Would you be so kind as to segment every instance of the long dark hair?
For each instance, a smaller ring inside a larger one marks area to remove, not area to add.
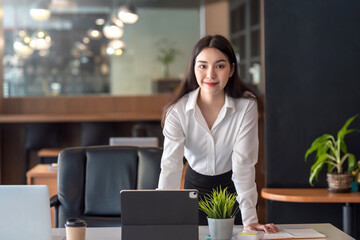
[[[258,106],[259,110],[262,110],[262,105],[257,97],[256,93],[244,84],[239,75],[238,70],[238,65],[235,53],[231,44],[226,38],[220,35],[208,35],[199,40],[194,47],[192,52],[192,56],[188,66],[187,71],[186,77],[181,83],[177,91],[173,96],[169,103],[164,107],[162,115],[162,126],[164,125],[166,116],[168,112],[174,104],[186,94],[198,88],[199,86],[196,79],[194,71],[195,62],[196,58],[201,51],[205,48],[215,48],[217,49],[227,56],[228,60],[230,64],[234,69],[234,73],[229,79],[227,84],[224,88],[225,93],[229,96],[235,98],[249,98],[258,99]]]

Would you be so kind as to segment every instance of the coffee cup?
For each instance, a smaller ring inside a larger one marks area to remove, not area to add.
[[[66,239],[69,240],[85,240],[86,230],[86,223],[84,220],[77,218],[68,218],[65,225],[66,231]]]

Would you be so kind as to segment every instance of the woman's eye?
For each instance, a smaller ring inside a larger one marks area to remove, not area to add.
[[[217,65],[216,67],[221,69],[225,67],[224,65]]]
[[[207,67],[204,65],[199,65],[200,70],[201,69],[205,69]]]

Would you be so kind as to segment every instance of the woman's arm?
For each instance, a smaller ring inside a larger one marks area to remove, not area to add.
[[[246,107],[247,108],[244,114],[240,128],[237,133],[232,156],[232,166],[233,174],[232,178],[238,195],[237,199],[241,211],[243,223],[245,225],[258,222],[257,214],[256,210],[257,198],[258,197],[255,180],[255,167],[258,157],[258,115],[256,102],[251,99]]]
[[[240,207],[244,228],[244,230],[260,231],[264,231],[267,233],[276,233],[280,231],[273,223],[267,224],[259,224],[258,221],[256,208],[257,200],[257,192],[255,180],[255,164],[257,163],[258,155],[258,113],[257,106],[255,101],[251,101],[249,104],[239,131],[236,138],[236,142],[233,149],[232,163],[234,184],[238,195],[237,199]]]
[[[183,166],[184,146],[185,137],[176,110],[172,109],[166,118],[163,131],[164,137],[164,148],[161,163],[161,171],[159,179],[158,189],[180,189]]]

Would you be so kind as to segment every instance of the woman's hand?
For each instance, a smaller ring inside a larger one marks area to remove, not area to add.
[[[268,234],[271,233],[275,233],[279,232],[279,230],[273,223],[267,224],[251,223],[251,224],[244,226],[244,230],[249,231],[266,231],[264,232]]]

